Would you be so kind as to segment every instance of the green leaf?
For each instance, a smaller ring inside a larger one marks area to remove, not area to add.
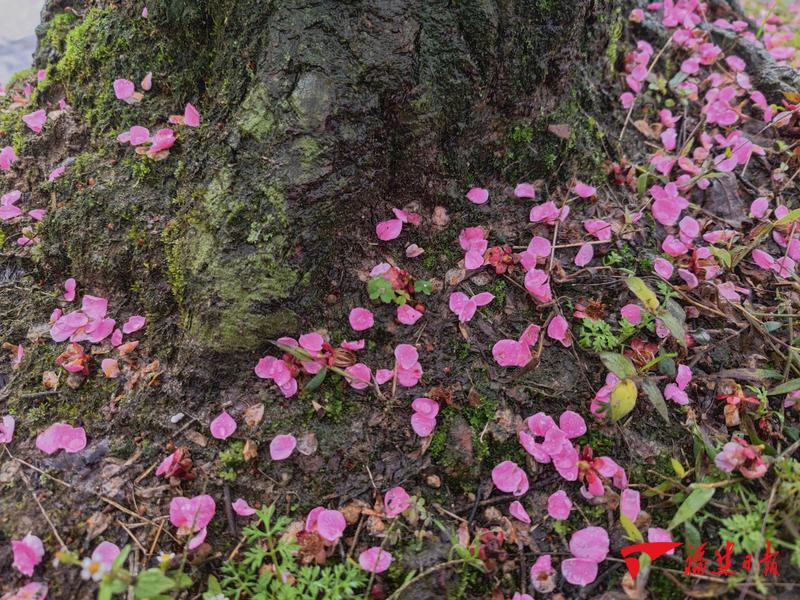
[[[776,226],[784,225],[792,222],[800,218],[800,209],[794,209],[788,213],[783,217],[777,220],[773,225]]]
[[[789,393],[800,389],[800,378],[796,378],[788,381],[773,388],[767,392],[767,395],[780,395]]]
[[[327,375],[328,370],[326,367],[322,367],[322,369],[305,385],[304,390],[312,391],[318,388],[324,381]]]
[[[654,381],[648,378],[646,378],[641,381],[641,387],[660,416],[669,424],[669,415],[665,400],[661,391]]]
[[[426,295],[430,295],[433,290],[431,282],[427,280],[416,280],[414,284],[414,288],[415,292],[422,293]]]
[[[131,550],[131,545],[126,545],[120,552],[115,559],[112,564],[112,568],[116,569],[117,568],[121,568],[128,556]]]
[[[631,291],[644,305],[649,311],[655,311],[659,306],[659,302],[656,295],[646,284],[643,280],[637,277],[630,277],[626,280],[626,284]]]
[[[152,598],[172,589],[175,583],[172,579],[166,576],[160,569],[154,568],[142,572],[137,576],[134,591],[135,598],[140,599],[145,599]]]
[[[617,421],[624,417],[632,411],[636,404],[638,392],[635,382],[630,379],[624,379],[615,386],[611,393],[609,405],[609,414],[614,421]]]
[[[646,190],[649,176],[649,172],[645,172],[640,175],[637,179],[637,193],[639,196],[643,196]]]
[[[674,458],[671,458],[671,465],[676,475],[681,479],[685,478],[686,472],[681,462]]]
[[[710,248],[712,253],[725,268],[731,268],[732,262],[732,258],[730,252],[725,249],[712,246]]]
[[[684,523],[684,528],[685,534],[684,538],[687,543],[688,544],[694,547],[698,547],[702,544],[700,532],[691,522]]]
[[[687,346],[685,336],[685,331],[683,322],[678,320],[673,314],[668,311],[662,311],[658,316],[679,344],[685,348]]]
[[[716,488],[699,488],[693,490],[686,498],[676,512],[667,528],[671,530],[685,522],[693,516],[709,502],[716,492]]]
[[[620,522],[627,535],[629,539],[635,542],[644,542],[644,539],[641,533],[632,521],[627,517],[624,514],[620,513]]]
[[[609,352],[600,352],[598,355],[606,368],[621,379],[631,378],[637,376],[637,370],[631,361],[622,354]]]

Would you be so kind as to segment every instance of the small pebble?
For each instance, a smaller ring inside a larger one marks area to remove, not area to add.
[[[179,412],[171,417],[170,420],[172,424],[176,424],[181,421],[184,417],[184,413]]]

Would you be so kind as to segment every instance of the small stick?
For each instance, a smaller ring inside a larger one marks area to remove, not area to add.
[[[235,520],[233,513],[231,501],[230,487],[226,482],[223,487],[224,501],[225,512],[228,526],[229,533],[234,536],[237,534]]]

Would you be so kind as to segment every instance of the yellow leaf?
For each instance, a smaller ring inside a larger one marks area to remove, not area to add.
[[[671,458],[671,463],[673,470],[678,477],[682,479],[686,474],[686,472],[680,461],[674,458]]]
[[[625,281],[631,291],[644,305],[651,312],[656,310],[659,306],[659,302],[656,295],[646,284],[643,280],[637,277],[630,277]]]
[[[631,379],[626,379],[619,382],[615,387],[611,394],[609,411],[612,419],[616,421],[622,418],[631,412],[635,406],[638,393],[636,385]]]

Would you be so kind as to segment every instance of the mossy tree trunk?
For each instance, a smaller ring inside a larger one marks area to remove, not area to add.
[[[612,33],[620,34],[619,0],[369,0],[345,2],[238,0],[152,0],[148,19],[140,18],[141,2],[52,2],[47,9],[37,67],[51,66],[43,96],[51,101],[65,94],[74,111],[73,120],[57,125],[59,142],[47,142],[48,159],[75,158],[71,168],[55,187],[60,210],[50,213],[44,228],[44,266],[57,274],[70,273],[98,291],[120,294],[183,333],[184,347],[226,354],[263,348],[268,337],[296,331],[304,314],[325,299],[344,264],[358,258],[358,248],[391,209],[413,203],[428,211],[435,204],[459,206],[467,185],[532,180],[546,173],[569,145],[546,131],[551,114],[561,114],[584,82],[583,73],[605,56]],[[156,130],[189,100],[200,109],[204,122],[199,130],[180,129],[179,143],[165,162],[153,162],[136,156],[113,137],[136,123]],[[141,104],[127,105],[114,99],[110,81],[121,76],[137,81],[153,70],[155,85]]]

